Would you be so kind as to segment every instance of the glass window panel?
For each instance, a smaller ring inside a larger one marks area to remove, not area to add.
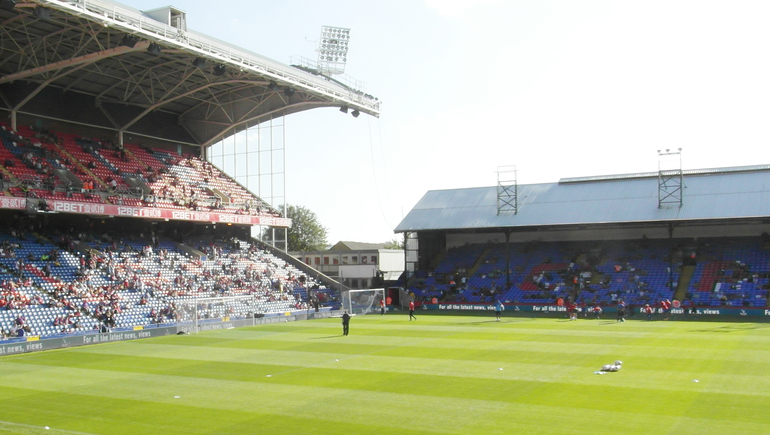
[[[254,152],[258,151],[260,138],[259,137],[259,127],[253,127],[248,130],[247,136],[248,142],[248,152]]]
[[[231,174],[232,174],[235,168],[235,156],[233,155],[226,155],[225,154],[222,168],[226,173]]]
[[[272,154],[273,162],[273,166],[276,171],[280,171],[284,166],[284,159],[285,155],[284,150],[280,149],[275,149]]]
[[[259,175],[259,154],[256,152],[251,152],[247,154],[248,167],[249,175]]]
[[[210,162],[217,167],[220,168],[223,166],[223,157],[220,153],[219,155],[211,156],[210,158]]]
[[[260,183],[258,196],[268,201],[270,201],[272,197],[272,186],[271,179],[269,175],[261,175],[259,177]]]
[[[251,174],[248,178],[248,184],[246,185],[247,189],[253,193],[258,196],[258,177]]]
[[[258,133],[259,135],[259,150],[268,149],[270,148],[271,140],[271,132],[270,128],[265,126],[261,126]]]
[[[235,154],[242,154],[247,152],[248,139],[247,137],[248,133],[244,130],[235,135]]]
[[[272,178],[273,186],[273,192],[274,196],[278,196],[282,197],[285,196],[285,190],[283,175],[279,174]]]
[[[223,154],[227,155],[231,155],[234,154],[234,138],[235,137],[231,136],[229,137],[224,139],[223,142]]]
[[[282,126],[274,126],[272,130],[272,141],[274,149],[282,149],[284,141],[283,139],[284,133]]]
[[[236,154],[235,169],[236,170],[235,175],[238,177],[244,177],[248,176],[247,165],[247,159],[245,158],[245,154]]]
[[[208,150],[208,155],[211,157],[217,156],[221,156],[222,154],[222,143],[221,141],[217,143],[212,145]]]
[[[259,153],[260,165],[260,169],[259,167],[260,174],[268,174],[272,172],[271,151],[263,151]]]

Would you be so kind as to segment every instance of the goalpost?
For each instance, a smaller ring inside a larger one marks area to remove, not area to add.
[[[178,331],[185,331],[189,333],[199,333],[201,323],[226,321],[238,319],[254,318],[254,314],[262,312],[255,297],[251,295],[242,296],[199,298],[183,301],[178,301],[177,318],[177,327]]]
[[[380,309],[380,301],[385,300],[385,289],[371,289],[349,290],[342,293],[342,308],[352,315],[365,315],[373,312],[378,313]]]

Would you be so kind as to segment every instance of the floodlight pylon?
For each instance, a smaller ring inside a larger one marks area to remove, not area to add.
[[[658,209],[668,205],[675,205],[681,208],[683,204],[683,190],[684,184],[682,166],[682,147],[675,150],[667,149],[664,151],[658,149]]]
[[[511,213],[515,215],[518,213],[518,196],[517,175],[516,166],[503,166],[497,168],[497,213],[498,217],[502,213]]]

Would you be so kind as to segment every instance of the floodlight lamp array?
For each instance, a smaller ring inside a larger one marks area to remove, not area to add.
[[[321,33],[321,37],[318,50],[319,54],[318,62],[346,62],[349,47],[350,29],[344,28],[324,26]]]

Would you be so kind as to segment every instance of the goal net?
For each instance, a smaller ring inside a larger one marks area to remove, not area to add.
[[[177,302],[177,310],[176,314],[178,329],[193,333],[199,332],[201,324],[249,318],[253,318],[255,313],[259,313],[261,311],[254,296],[248,295],[244,296],[240,296],[213,298],[198,298],[187,300]]]
[[[351,314],[360,315],[368,314],[372,312],[379,312],[380,308],[380,301],[385,299],[385,289],[369,289],[367,290],[350,290],[342,293],[342,308]]]

